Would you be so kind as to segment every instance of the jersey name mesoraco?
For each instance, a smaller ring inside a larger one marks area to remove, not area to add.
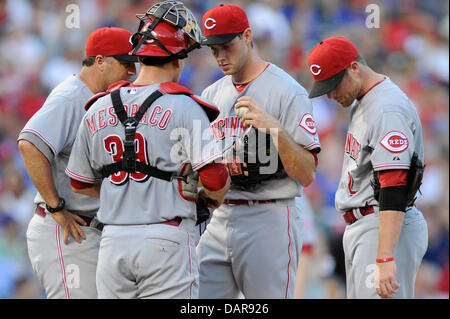
[[[194,171],[222,156],[213,140],[209,121],[203,109],[190,97],[180,94],[165,94],[154,102],[145,113],[137,127],[135,138],[136,156],[137,160],[167,172],[180,173],[186,163],[191,163]],[[167,181],[152,177],[139,172],[129,173],[122,171],[103,179],[101,189],[98,217],[104,224],[129,225],[159,223],[176,217],[196,219],[195,202],[184,199],[179,192],[179,180]],[[115,113],[110,94],[98,99],[88,110],[80,126],[72,157],[66,172],[73,178],[83,182],[94,183],[101,180],[101,171],[103,166],[122,160],[125,135],[124,128]],[[128,116],[134,116],[146,98],[159,88],[159,84],[146,86],[130,86],[120,88],[120,95]]]

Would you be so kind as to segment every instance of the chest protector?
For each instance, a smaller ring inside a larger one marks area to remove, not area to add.
[[[209,104],[193,94],[190,90],[182,86],[172,82],[161,83],[160,88],[147,97],[134,116],[129,118],[120,96],[120,88],[129,86],[130,82],[122,81],[111,86],[107,92],[98,94],[86,104],[86,110],[100,97],[110,94],[115,112],[125,130],[124,151],[122,160],[106,165],[102,167],[102,177],[105,178],[113,174],[123,171],[130,173],[137,172],[143,173],[149,176],[168,181],[175,179],[180,179],[179,184],[187,183],[190,184],[195,180],[189,174],[193,174],[192,169],[187,169],[186,164],[183,168],[180,175],[173,172],[169,172],[161,170],[155,167],[141,162],[136,159],[135,138],[136,130],[139,122],[150,106],[158,99],[165,94],[183,94],[189,96],[197,102],[205,112],[210,122],[214,121],[218,117],[219,111],[216,107]],[[197,184],[187,188],[180,185],[180,193],[182,197],[188,200],[196,200],[194,192],[183,192],[183,190],[197,188]],[[185,172],[190,172],[187,176]]]

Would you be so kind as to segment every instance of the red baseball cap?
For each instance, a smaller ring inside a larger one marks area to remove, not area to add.
[[[249,26],[248,18],[244,10],[238,6],[230,4],[222,4],[211,9],[204,14],[202,22],[204,39],[202,44],[209,45],[224,44],[234,39],[239,34],[246,30]]]
[[[115,27],[104,27],[106,28],[101,28],[94,31],[88,37],[86,45],[86,57],[94,57],[98,55],[107,56],[112,56],[120,60],[123,60],[131,62],[138,62],[137,57],[128,54],[132,49],[132,45],[131,40],[132,34],[128,31],[124,29]]]
[[[357,49],[353,43],[343,37],[331,37],[322,41],[313,48],[308,57],[308,61],[309,69],[313,76],[315,82],[309,96],[309,98],[317,97],[328,93],[338,86],[345,74],[345,71],[356,58],[359,54]]]

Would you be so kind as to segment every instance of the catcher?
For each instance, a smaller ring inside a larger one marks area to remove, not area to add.
[[[301,196],[298,185],[308,186],[314,181],[317,162],[316,154],[321,149],[313,117],[312,106],[305,89],[284,71],[275,65],[261,59],[257,54],[252,41],[253,34],[244,11],[236,5],[221,5],[206,12],[203,18],[204,44],[208,45],[218,65],[226,76],[204,90],[202,95],[220,107],[220,114],[213,124],[215,138],[225,147],[225,158],[231,177],[231,186],[223,205],[216,209],[197,247],[200,275],[200,298],[238,298],[241,294],[246,298],[293,298],[294,284],[302,241],[300,216],[295,206],[295,196]]]
[[[186,88],[174,83],[179,80],[188,53],[200,45],[201,32],[193,15],[180,1],[164,1],[154,5],[144,15],[137,15],[141,22],[137,33],[132,37],[133,47],[132,53],[138,57],[141,70],[135,82],[119,82],[107,92],[96,96],[85,105],[88,110],[80,126],[66,173],[76,182],[74,191],[88,195],[100,197],[99,220],[105,224],[101,239],[96,280],[99,298],[198,298],[198,273],[193,234],[194,226],[197,221],[195,202],[206,201],[213,207],[221,204],[231,182],[225,165],[213,162],[223,155],[215,149],[207,147],[212,141],[201,140],[196,144],[190,142],[194,126],[200,124],[202,132],[210,130],[210,122],[218,116],[218,110],[194,95]],[[197,195],[197,179],[204,185]],[[201,147],[201,155],[197,158],[195,147]]]

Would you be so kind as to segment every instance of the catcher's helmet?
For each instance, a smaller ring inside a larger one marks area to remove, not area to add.
[[[144,14],[140,14],[136,15],[140,21],[139,30],[132,36],[131,40],[133,47],[131,54],[139,56],[162,57],[167,57],[171,59],[182,59],[186,58],[188,53],[194,49],[200,47],[202,36],[201,30],[193,14],[182,2],[169,0],[155,4]]]

